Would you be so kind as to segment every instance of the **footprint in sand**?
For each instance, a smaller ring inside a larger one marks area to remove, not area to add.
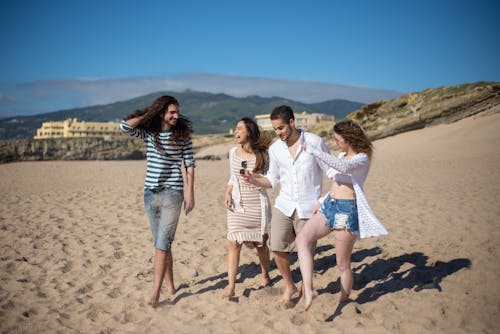
[[[295,325],[297,326],[301,326],[305,321],[304,322],[304,317],[303,315],[295,314],[291,317],[290,318],[290,322]]]
[[[38,286],[36,289],[37,293],[37,297],[42,298],[47,298],[47,294],[41,291],[41,290]]]
[[[122,251],[118,251],[114,252],[114,255],[115,259],[121,259],[124,255],[125,253]]]
[[[123,312],[120,313],[114,316],[113,315],[114,320],[122,324],[126,324],[131,321],[130,320],[129,317],[127,313],[123,311]]]
[[[98,313],[95,307],[92,305],[89,312],[87,312],[86,317],[88,319],[95,322],[97,320],[98,314]]]
[[[113,289],[112,290],[112,291],[108,293],[108,296],[112,298],[116,298],[120,296],[121,294],[121,290],[119,288],[115,288]]]
[[[122,246],[122,242],[118,241],[112,241],[111,244],[113,247],[114,248],[118,248]]]
[[[15,305],[13,301],[11,300],[6,300],[4,303],[3,300],[0,306],[2,310],[11,310],[15,308]]]
[[[93,289],[92,284],[86,284],[86,285],[76,291],[80,294],[86,294],[92,291]]]
[[[62,260],[64,261],[64,264],[62,268],[61,267],[61,271],[64,273],[68,273],[67,272],[71,271],[71,270],[73,266],[71,262],[66,260]]]

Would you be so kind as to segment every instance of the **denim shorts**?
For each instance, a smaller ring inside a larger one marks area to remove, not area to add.
[[[183,191],[169,188],[163,188],[161,189],[145,189],[144,196],[144,202],[154,240],[153,244],[155,249],[170,250],[175,235],[183,201]]]
[[[326,217],[326,225],[330,227],[330,229],[345,230],[349,231],[354,234],[359,234],[359,227],[357,205],[355,199],[333,199],[329,193],[323,203],[319,211]]]

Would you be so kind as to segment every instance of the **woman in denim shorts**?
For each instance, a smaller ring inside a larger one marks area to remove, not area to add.
[[[312,285],[313,259],[312,244],[333,231],[334,234],[337,266],[340,272],[340,279],[341,289],[340,303],[348,302],[353,282],[353,277],[351,269],[351,257],[354,243],[359,238],[375,236],[388,233],[375,216],[367,201],[362,188],[368,173],[373,149],[372,144],[360,126],[348,120],[335,124],[333,138],[340,151],[338,158],[304,145],[302,148],[330,167],[327,174],[332,180],[331,188],[316,214],[309,220],[296,238],[300,268],[302,274],[305,309],[308,310],[317,294]]]

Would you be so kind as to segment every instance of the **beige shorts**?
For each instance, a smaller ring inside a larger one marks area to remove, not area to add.
[[[273,208],[270,235],[270,251],[291,252],[295,252],[295,238],[308,220],[308,219],[299,219],[295,210],[291,217],[289,217],[282,213],[279,209]]]

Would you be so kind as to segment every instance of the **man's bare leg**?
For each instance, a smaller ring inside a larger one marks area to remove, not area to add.
[[[165,269],[164,280],[166,284],[167,290],[167,291],[170,295],[174,295],[176,291],[175,284],[174,286],[173,271],[173,260],[172,251],[170,250],[171,251],[166,251],[165,262]]]
[[[158,307],[160,295],[160,291],[165,274],[166,270],[166,257],[167,251],[159,249],[155,249],[154,267],[153,280],[153,288],[151,296],[148,304],[154,308]]]
[[[290,269],[290,262],[289,253],[283,252],[274,251],[273,253],[275,261],[279,271],[283,278],[285,282],[285,291],[282,296],[281,303],[286,306],[290,304],[292,296],[298,291],[293,281]]]

